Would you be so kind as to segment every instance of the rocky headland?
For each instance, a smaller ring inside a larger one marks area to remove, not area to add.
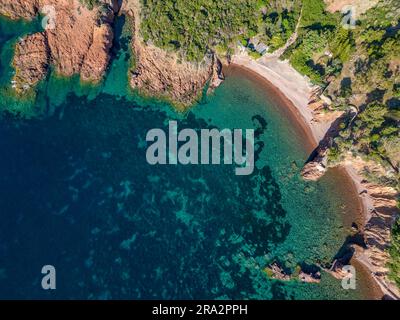
[[[77,0],[3,0],[0,5],[0,14],[13,19],[34,19],[41,12],[48,16],[44,32],[28,35],[19,41],[16,45],[13,63],[15,70],[15,75],[12,82],[16,91],[21,93],[32,88],[45,78],[51,65],[58,75],[69,77],[73,75],[80,75],[81,80],[86,82],[97,83],[101,81],[107,69],[110,59],[110,52],[113,42],[113,24],[116,14],[125,14],[132,25],[133,40],[131,44],[135,63],[129,72],[131,88],[138,90],[141,94],[168,100],[178,108],[184,110],[200,98],[207,85],[209,93],[223,81],[222,66],[216,55],[210,53],[200,62],[189,62],[177,53],[168,52],[142,40],[140,33],[140,2],[135,0],[119,1],[109,1],[105,0],[91,9]]]
[[[400,195],[398,190],[387,181],[398,181],[398,169],[389,161],[385,167],[380,161],[372,161],[353,153],[349,152],[338,161],[328,161],[329,149],[339,132],[335,129],[325,135],[301,173],[305,179],[315,181],[321,178],[330,167],[337,166],[344,167],[355,184],[364,208],[364,220],[358,231],[357,241],[348,241],[345,245],[352,253],[352,258],[364,265],[387,298],[400,299],[400,290],[390,278],[390,270],[388,265],[390,261],[389,249],[391,242],[391,235],[396,219],[399,215],[398,202]],[[371,93],[371,84],[360,78],[356,62],[366,57],[366,53],[362,51],[362,47],[359,43],[357,47],[358,52],[346,62],[340,75],[330,78],[324,92],[327,105],[336,107],[342,105],[348,106],[348,112],[341,117],[339,122],[348,127],[357,120],[359,113],[363,111],[372,100],[387,103],[392,96],[391,90],[381,90],[382,97],[376,100]],[[351,5],[357,19],[369,9],[377,5],[379,1],[375,0],[362,1],[342,0],[326,0],[327,8],[330,12],[337,12]],[[387,74],[398,74],[399,70],[396,58],[389,60],[385,67]],[[352,93],[346,98],[340,94],[344,83],[352,83]],[[337,274],[341,275],[341,264],[339,263],[331,270]],[[373,80],[374,85],[379,80]]]
[[[112,25],[116,8],[111,1],[106,1],[98,7],[91,10],[76,0],[3,0],[0,5],[0,14],[13,19],[33,19],[41,12],[46,15],[44,19],[47,23],[43,32],[26,36],[17,43],[13,63],[16,72],[13,81],[13,86],[19,93],[33,87],[39,82],[46,77],[50,64],[58,74],[64,76],[71,76],[78,73],[83,81],[98,82],[102,80],[110,59],[110,49],[112,45],[113,37]]]
[[[11,19],[18,19],[22,18],[30,20],[38,14],[39,10],[39,0],[5,0],[0,2],[0,14],[7,17]]]
[[[48,42],[45,33],[37,33],[32,35],[27,36],[16,45],[15,54],[13,62],[13,65],[16,71],[13,80],[13,84],[18,91],[26,90],[34,86],[42,79],[46,76],[50,60]]]
[[[132,88],[136,89],[142,94],[148,96],[157,97],[171,101],[179,110],[184,110],[200,98],[205,87],[209,85],[209,91],[217,87],[223,81],[222,66],[216,55],[211,53],[204,58],[202,62],[190,62],[185,60],[179,53],[166,51],[155,46],[150,42],[144,42],[140,33],[140,4],[138,0],[124,1],[121,11],[131,18],[133,36],[132,48],[135,58],[135,62],[130,72],[130,83]]]
[[[132,46],[135,54],[136,63],[134,68],[130,71],[130,83],[132,88],[136,89],[143,95],[162,98],[170,101],[175,104],[178,108],[184,110],[201,97],[204,89],[209,84],[214,89],[217,85],[220,78],[217,59],[212,55],[206,57],[202,63],[196,63],[180,61],[175,53],[169,53],[151,44],[145,44],[138,41],[134,41]]]

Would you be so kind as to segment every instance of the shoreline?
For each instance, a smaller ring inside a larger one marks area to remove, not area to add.
[[[312,91],[311,86],[306,79],[299,74],[286,62],[277,62],[286,64],[285,69],[288,65],[292,70],[292,75],[289,68],[283,75],[278,75],[277,70],[273,70],[264,65],[245,56],[240,55],[233,57],[232,62],[228,68],[237,68],[248,74],[257,81],[263,82],[269,90],[275,94],[283,103],[287,107],[283,111],[294,123],[298,127],[305,137],[305,147],[311,153],[318,145],[328,131],[333,121],[321,122],[317,122],[313,121],[313,110],[308,106]],[[374,208],[373,201],[369,195],[360,196],[364,189],[361,184],[363,179],[351,165],[338,167],[338,169],[348,182],[352,192],[357,198],[359,212],[352,212],[352,220],[364,227],[369,219],[370,213]],[[386,286],[378,279],[374,275],[369,264],[364,261],[361,257],[354,255],[351,262],[360,267],[360,273],[365,287],[369,288],[368,296],[372,299],[381,299],[386,295],[392,295],[386,290]],[[303,82],[299,87],[297,81]]]
[[[397,204],[395,199],[398,194],[396,190],[390,187],[380,186],[376,184],[366,181],[360,174],[358,159],[352,161],[346,160],[343,166],[354,185],[355,190],[357,190],[359,200],[364,208],[362,229],[365,236],[365,241],[369,245],[368,249],[356,250],[353,259],[369,271],[371,276],[386,298],[396,300],[400,300],[400,294],[399,289],[394,282],[389,280],[387,274],[389,270],[387,264],[390,257],[386,250],[389,244],[393,225],[398,214]]]

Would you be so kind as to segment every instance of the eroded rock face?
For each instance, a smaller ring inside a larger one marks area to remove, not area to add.
[[[302,169],[301,174],[304,180],[309,181],[317,181],[324,176],[327,170],[328,154],[330,143],[328,142],[329,138],[328,138],[322,141],[321,141],[319,146],[316,151],[313,159],[307,163]]]
[[[342,279],[348,274],[343,270],[343,266],[350,264],[350,259],[354,258],[358,262],[364,265],[369,271],[372,277],[379,286],[385,296],[392,299],[400,299],[400,290],[396,285],[389,277],[390,271],[388,265],[390,258],[388,251],[391,241],[391,231],[395,221],[399,214],[397,206],[397,201],[399,194],[395,188],[374,183],[365,178],[361,179],[364,171],[372,172],[380,176],[388,176],[390,175],[384,167],[379,164],[356,157],[349,154],[342,164],[353,178],[356,183],[359,193],[364,205],[365,213],[365,221],[360,230],[357,228],[357,236],[353,240],[347,241],[341,249],[345,248],[352,253],[342,261],[335,260],[330,269],[326,271],[338,279]]]
[[[49,45],[53,63],[57,72],[62,75],[69,76],[79,73],[84,62],[85,56],[91,47],[95,23],[95,13],[85,9],[79,9],[74,6],[74,1],[70,4],[66,3],[58,4],[56,8],[55,29],[50,28],[46,30]],[[50,5],[54,5],[53,1],[49,1]]]
[[[302,271],[301,270],[298,277],[299,281],[306,283],[320,283],[321,281],[321,275],[319,272],[316,274],[309,274]]]
[[[327,10],[331,12],[335,12],[343,10],[348,10],[349,6],[353,7],[357,18],[359,15],[364,13],[371,8],[375,6],[380,1],[378,0],[324,0],[327,5]]]
[[[49,52],[46,38],[44,33],[37,33],[29,36],[17,43],[15,56],[13,61],[13,65],[15,69],[15,74],[13,82],[13,87],[19,92],[26,90],[35,85],[46,76],[49,63]]]
[[[95,82],[100,80],[104,75],[109,62],[110,57],[109,52],[112,46],[113,40],[114,35],[111,26],[107,24],[103,24],[95,28],[93,34],[93,40],[91,45],[88,51],[83,64],[80,72],[82,80],[87,81]]]
[[[31,18],[44,8],[51,8],[54,13],[53,19],[44,32],[33,36],[27,36],[29,47],[17,47],[13,64],[18,68],[14,81],[18,82],[18,89],[25,88],[38,82],[45,76],[48,65],[43,62],[46,55],[58,74],[65,76],[71,76],[75,74],[80,74],[83,81],[99,82],[105,74],[110,58],[109,52],[112,45],[113,37],[112,23],[114,19],[114,12],[117,8],[115,3],[104,0],[104,6],[90,10],[84,6],[77,0],[1,0],[0,13],[13,18]],[[27,63],[26,58],[27,49],[41,56],[38,62]]]
[[[363,233],[366,248],[358,248],[355,255],[357,259],[370,269],[373,276],[386,294],[392,298],[400,299],[400,290],[389,278],[389,271],[388,264],[390,257],[388,251],[390,245],[392,228],[399,213],[397,206],[397,201],[399,194],[397,190],[391,187],[387,186],[378,185],[363,179],[360,186],[363,190],[363,195],[369,203],[369,214],[366,218],[366,222]],[[351,164],[354,169],[359,173],[367,167],[370,171],[383,170],[381,166],[358,159],[352,159]]]

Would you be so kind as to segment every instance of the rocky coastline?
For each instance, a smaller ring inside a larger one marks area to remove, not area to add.
[[[307,283],[312,283],[316,284],[320,283],[321,279],[321,274],[319,270],[312,271],[308,271],[304,270],[305,269],[298,265],[294,273],[290,273],[285,271],[283,267],[281,267],[279,263],[275,262],[264,269],[264,273],[266,274],[268,278],[281,281],[297,281]]]
[[[397,200],[400,196],[398,192],[395,188],[372,181],[365,173],[367,172],[376,174],[380,176],[387,176],[391,173],[380,164],[362,159],[349,153],[345,160],[335,164],[335,166],[344,168],[354,183],[362,203],[364,211],[364,220],[363,224],[357,232],[357,241],[349,241],[343,245],[352,253],[349,262],[352,257],[363,264],[369,271],[372,277],[379,286],[384,294],[384,298],[400,300],[400,290],[396,285],[389,277],[390,272],[388,265],[390,257],[388,253],[391,240],[391,231],[398,216],[399,212],[397,205]],[[329,170],[328,159],[328,153],[334,139],[338,133],[337,128],[333,127],[326,135],[303,168],[302,175],[305,180],[313,181],[317,181]],[[346,275],[342,271],[343,263],[338,264],[334,261],[333,266],[330,271],[336,276]],[[353,119],[355,115],[353,109],[346,114],[342,115],[336,122],[341,123],[347,119]]]
[[[208,85],[209,92],[219,86],[224,78],[222,71],[222,66],[216,55],[212,53],[208,55],[200,62],[191,62],[187,61],[174,52],[168,52],[155,46],[151,42],[145,43],[140,34],[140,4],[138,0],[125,1],[120,11],[129,16],[132,24],[133,40],[131,45],[135,58],[135,63],[130,72],[130,83],[132,88],[138,90],[142,95],[161,98],[172,102],[178,110],[184,111],[195,102],[201,98],[204,88]]]

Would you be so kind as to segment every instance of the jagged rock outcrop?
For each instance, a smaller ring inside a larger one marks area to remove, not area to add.
[[[355,118],[353,117],[358,111],[351,108],[345,113],[341,111],[338,112],[336,111],[330,113],[330,117],[334,117],[335,121],[330,121],[331,125],[324,137],[319,143],[318,147],[313,153],[313,154],[302,170],[301,174],[304,179],[308,181],[316,181],[320,179],[326,173],[328,164],[328,158],[329,150],[333,144],[334,138],[338,136],[340,129],[342,124],[350,121]],[[323,100],[327,98],[320,94],[320,98],[316,99],[316,101],[312,101],[313,105],[317,104],[322,105],[327,107],[329,105]],[[318,108],[313,111],[317,119],[320,112]]]
[[[380,1],[378,0],[324,0],[327,5],[327,10],[331,12],[335,12],[340,11],[349,7],[350,6],[354,7],[354,13],[356,16],[356,18],[361,14],[365,13],[367,10],[375,6]]]
[[[13,82],[13,86],[17,92],[21,92],[34,86],[42,79],[46,76],[49,63],[49,53],[47,41],[44,33],[37,33],[28,36],[17,43],[15,51],[15,57],[13,61],[13,65],[15,69],[15,74]]]
[[[25,49],[18,43],[14,59],[14,65],[18,68],[14,80],[18,89],[27,88],[41,80],[46,74],[45,70],[49,66],[44,61],[44,56],[48,56],[48,61],[52,64],[59,75],[69,76],[80,74],[82,80],[96,82],[101,80],[108,66],[113,38],[112,24],[114,19],[114,13],[117,9],[117,3],[104,0],[102,7],[90,10],[77,0],[2,0],[0,7],[0,13],[14,19],[23,18],[31,18],[44,8],[52,8],[53,14],[50,23],[44,32],[33,36],[29,35],[26,39],[30,45]],[[28,49],[41,55],[39,62],[27,62],[25,57]]]
[[[391,176],[388,170],[375,163],[356,158],[349,154],[348,158],[336,165],[345,167],[358,186],[361,199],[363,199],[365,209],[368,213],[365,218],[365,222],[361,231],[362,241],[363,245],[352,243],[347,244],[349,250],[352,250],[355,259],[363,264],[370,270],[371,274],[386,296],[396,299],[400,299],[400,291],[397,287],[389,278],[389,272],[388,263],[390,258],[387,250],[390,246],[392,228],[399,213],[397,206],[397,200],[399,195],[395,188],[390,187],[371,182],[364,178],[364,171],[373,172],[372,176],[385,177]],[[338,124],[343,123],[351,123],[356,117],[358,113],[358,109],[354,106],[350,106],[349,111],[337,119],[332,126],[311,157],[310,161],[305,165],[301,173],[305,180],[316,181],[320,179],[327,171],[328,153],[334,138],[338,133]],[[343,263],[335,262],[332,269],[325,270],[337,278],[341,279],[348,274],[342,270]]]
[[[279,266],[278,262],[273,262],[269,267],[265,268],[264,272],[266,273],[269,278],[282,281],[298,281],[308,283],[320,283],[321,279],[321,275],[319,271],[313,272],[307,272],[303,270],[298,266],[296,273],[290,274],[286,273],[283,268]]]
[[[215,56],[213,56],[214,61],[213,64],[213,71],[210,82],[208,92],[209,93],[216,89],[216,88],[220,86],[225,79],[223,72],[223,66],[221,61]]]
[[[80,72],[82,80],[86,81],[97,82],[102,78],[106,71],[109,61],[110,57],[109,53],[112,46],[113,40],[113,32],[112,27],[108,24],[103,24],[94,28],[93,37],[92,43],[87,53],[83,64]]]
[[[324,271],[328,273],[336,279],[341,280],[349,276],[349,273],[342,268],[346,265],[342,263],[335,260],[332,265],[331,268],[327,269],[324,269]]]
[[[213,76],[214,68],[213,57],[205,59],[203,63],[178,62],[178,57],[173,53],[169,53],[152,45],[145,45],[136,41],[133,43],[133,49],[135,53],[136,63],[135,69],[131,73],[131,85],[134,89],[138,89],[141,93],[146,95],[160,97],[168,99],[185,107],[191,105],[202,93],[203,89]]]
[[[307,283],[320,283],[321,281],[321,274],[318,272],[314,274],[304,273],[306,272],[301,271],[298,276],[299,281]]]
[[[291,276],[288,274],[284,272],[283,268],[281,268],[276,262],[274,263],[273,263],[263,271],[270,277],[268,278],[284,281],[289,281],[291,280]]]

